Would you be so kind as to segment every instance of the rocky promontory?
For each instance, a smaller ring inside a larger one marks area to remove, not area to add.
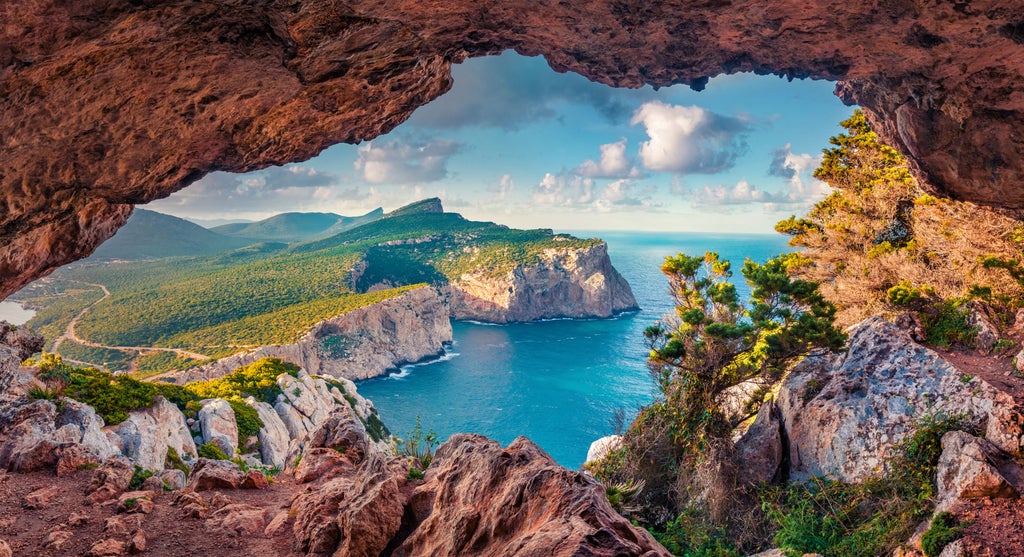
[[[237,368],[265,357],[273,357],[295,363],[311,373],[356,380],[379,376],[404,364],[416,362],[442,354],[444,345],[452,341],[449,307],[435,288],[421,287],[384,301],[350,311],[318,323],[297,342],[290,344],[262,346],[252,350],[220,359],[215,362],[167,376],[179,383],[222,377]]]
[[[620,312],[639,308],[628,283],[612,265],[607,252],[607,244],[601,242],[588,247],[574,248],[548,248],[541,253],[537,264],[521,264],[506,272],[495,274],[491,269],[479,268],[463,274],[448,285],[452,318],[496,323],[519,322],[555,318],[607,317]]]

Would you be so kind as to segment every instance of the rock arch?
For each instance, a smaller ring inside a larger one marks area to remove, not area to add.
[[[85,256],[123,224],[135,204],[166,196],[216,169],[239,172],[310,158],[333,143],[362,141],[385,133],[451,86],[450,64],[512,48],[525,55],[544,55],[555,71],[573,71],[613,87],[686,83],[698,89],[713,75],[744,71],[833,80],[843,101],[862,105],[883,138],[907,154],[918,176],[938,193],[1010,208],[1024,208],[1024,19],[1016,2],[1008,0],[617,0],[598,1],[524,0],[417,2],[406,0],[77,0],[0,0],[0,251],[0,298],[63,264]]]

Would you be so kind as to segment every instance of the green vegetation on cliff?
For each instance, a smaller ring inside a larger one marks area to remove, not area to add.
[[[438,199],[428,199],[385,215],[375,212],[353,218],[324,214],[289,214],[257,223],[218,227],[237,244],[238,237],[250,236],[265,243],[198,256],[113,262],[88,261],[61,269],[50,278],[37,282],[16,297],[41,309],[29,326],[41,327],[49,340],[63,333],[72,318],[88,307],[74,330],[80,338],[108,347],[127,347],[131,350],[94,349],[66,342],[58,351],[70,358],[115,370],[131,369],[132,362],[142,377],[191,366],[208,358],[220,358],[256,346],[294,342],[319,321],[402,294],[422,284],[442,285],[470,270],[492,275],[505,273],[517,266],[537,263],[545,249],[589,247],[600,240],[583,240],[542,230],[517,230],[487,222],[470,221],[455,213],[444,213]],[[180,348],[196,353],[190,357],[147,353],[145,347]],[[97,302],[103,294],[96,285],[106,286],[111,296]],[[147,222],[163,222],[152,215],[140,213]],[[292,245],[266,241],[300,239]],[[171,229],[191,230],[193,225],[186,223]]]

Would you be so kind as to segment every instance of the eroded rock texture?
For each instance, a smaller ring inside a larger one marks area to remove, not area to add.
[[[245,171],[309,158],[333,143],[363,141],[387,132],[420,106],[449,89],[451,63],[512,48],[526,55],[544,54],[556,71],[573,71],[609,85],[628,87],[689,83],[699,88],[712,75],[743,71],[840,80],[838,92],[844,100],[861,104],[884,139],[906,152],[919,176],[938,191],[961,198],[1010,207],[1024,207],[1024,80],[1024,19],[1016,2],[1001,0],[905,0],[886,2],[759,0],[696,3],[684,0],[593,2],[538,0],[411,2],[400,0],[177,1],[53,0],[0,0],[0,249],[0,297],[63,264],[86,255],[124,223],[132,205],[165,196],[214,170]]]

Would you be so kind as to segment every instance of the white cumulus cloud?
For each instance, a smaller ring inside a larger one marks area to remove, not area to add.
[[[745,136],[750,127],[743,119],[720,115],[696,106],[684,106],[667,104],[659,101],[651,101],[640,106],[633,115],[631,125],[644,125],[650,140],[640,143],[639,156],[642,165],[651,170],[687,174],[713,174],[722,172],[734,166],[738,157],[747,151]]]
[[[624,138],[617,142],[606,144],[600,146],[600,157],[598,161],[586,160],[574,170],[575,174],[588,178],[605,179],[612,179],[635,178],[640,177],[641,173],[634,163],[626,154],[627,140]]]
[[[437,181],[448,176],[447,163],[450,157],[460,150],[460,145],[454,141],[437,139],[427,142],[409,143],[397,140],[385,142],[371,142],[359,148],[354,166],[366,182],[374,184],[400,184],[423,183]]]

